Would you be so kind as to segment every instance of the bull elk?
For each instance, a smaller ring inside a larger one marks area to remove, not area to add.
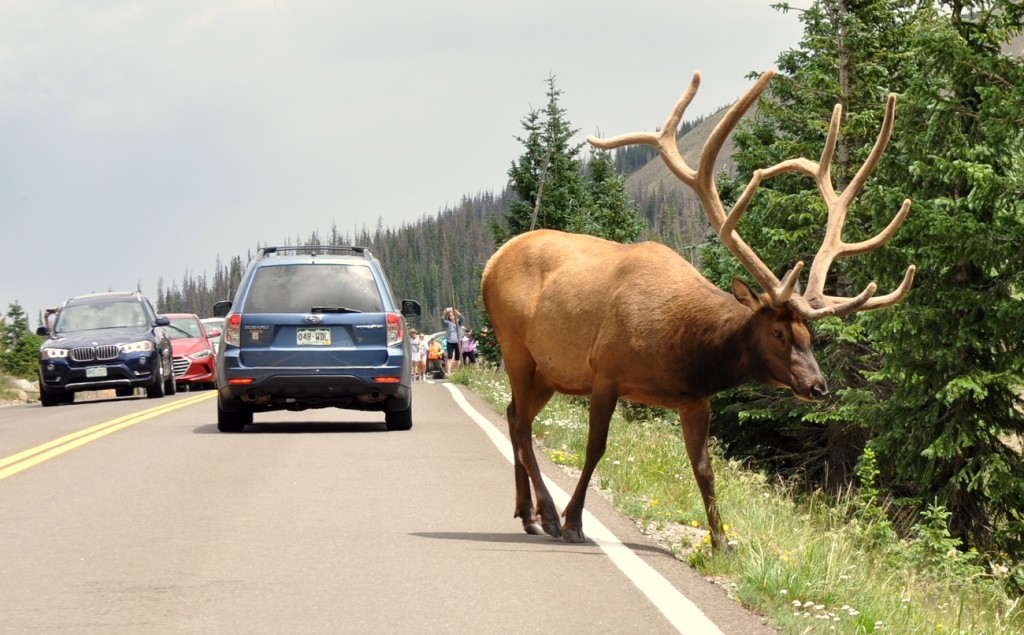
[[[506,414],[513,448],[516,491],[515,512],[528,534],[546,533],[570,542],[583,542],[582,515],[586,491],[596,465],[605,452],[610,419],[620,398],[678,411],[687,454],[706,509],[713,547],[720,548],[727,542],[717,503],[708,446],[712,395],[751,380],[776,388],[789,388],[801,400],[820,400],[829,393],[812,351],[811,320],[890,306],[902,300],[912,285],[915,267],[911,265],[897,290],[876,298],[874,281],[855,297],[826,296],[824,289],[828,270],[835,259],[862,254],[883,244],[899,229],[911,206],[908,198],[883,232],[862,242],[844,243],[841,232],[849,207],[878,163],[891,136],[896,95],[889,95],[879,137],[865,162],[841,194],[834,191],[830,171],[841,119],[841,105],[836,105],[820,162],[797,157],[756,172],[729,214],[725,213],[714,179],[715,160],[729,135],[775,74],[769,71],[726,113],[705,144],[695,171],[679,155],[675,134],[682,116],[697,90],[701,78],[698,71],[659,133],[631,133],[607,139],[587,138],[592,145],[607,150],[633,144],[653,145],[672,172],[699,195],[709,220],[723,242],[766,292],[761,295],[737,278],[730,294],[718,289],[677,253],[655,242],[625,245],[589,236],[537,229],[510,240],[489,259],[482,277],[482,294],[504,357],[512,395]],[[803,261],[779,280],[735,230],[761,181],[786,172],[804,173],[813,179],[829,210],[823,243],[812,261],[805,292],[799,290]],[[560,525],[555,505],[544,484],[532,445],[532,422],[555,392],[590,396],[589,431],[584,467]]]

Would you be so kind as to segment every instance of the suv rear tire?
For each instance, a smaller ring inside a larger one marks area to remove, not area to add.
[[[253,423],[253,411],[244,409],[235,411],[224,410],[220,399],[218,396],[217,423],[219,432],[241,432],[245,426]]]
[[[386,411],[385,419],[387,430],[398,431],[410,430],[413,424],[412,419],[412,408],[411,404],[406,410]]]

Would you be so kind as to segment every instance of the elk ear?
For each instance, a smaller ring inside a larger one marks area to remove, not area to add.
[[[759,294],[754,291],[747,283],[738,278],[734,278],[732,284],[732,289],[734,297],[743,305],[755,312],[758,311],[765,306]]]

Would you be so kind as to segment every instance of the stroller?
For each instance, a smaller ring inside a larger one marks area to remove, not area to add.
[[[444,379],[446,375],[446,350],[447,352],[446,340],[442,337],[433,337],[428,347],[427,363],[426,374],[434,379]]]

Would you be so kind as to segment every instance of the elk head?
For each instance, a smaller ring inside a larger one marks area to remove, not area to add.
[[[747,283],[735,278],[732,285],[734,298],[754,313],[748,334],[747,351],[751,358],[749,366],[751,378],[763,384],[777,388],[789,388],[800,400],[815,401],[823,399],[829,393],[826,381],[822,376],[813,353],[813,334],[806,320],[787,305],[773,306],[768,295],[758,295]]]

